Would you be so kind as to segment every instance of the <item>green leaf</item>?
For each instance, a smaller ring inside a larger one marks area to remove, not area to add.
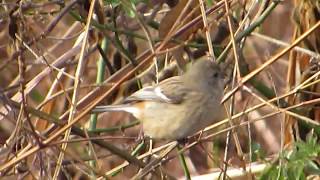
[[[289,151],[285,151],[279,155],[279,163],[281,159],[282,164],[273,164],[270,168],[263,172],[260,178],[261,180],[268,179],[287,179],[304,180],[309,174],[316,175],[320,175],[320,169],[317,164],[313,162],[314,159],[320,156],[320,145],[318,142],[318,138],[313,134],[307,136],[306,142],[302,141],[295,142],[293,149]]]
[[[213,5],[213,1],[211,0],[206,0],[208,6],[212,6]]]
[[[265,153],[260,144],[259,143],[253,142],[251,146],[252,150],[252,161],[256,161],[260,159],[265,159]]]
[[[35,89],[31,91],[30,95],[31,99],[35,101],[35,102],[39,102],[38,103],[43,101],[44,100],[44,96],[42,96],[38,90]]]

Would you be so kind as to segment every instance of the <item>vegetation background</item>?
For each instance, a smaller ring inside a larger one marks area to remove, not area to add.
[[[139,179],[143,177],[154,179],[213,179],[219,177],[225,179],[319,179],[320,151],[319,139],[320,129],[320,87],[319,83],[320,65],[320,0],[295,0],[291,1],[265,0],[108,0],[92,0],[8,1],[2,0],[0,6],[0,177],[6,179],[88,179],[92,178],[121,179]],[[148,140],[139,139],[140,123],[126,113],[105,113],[98,116],[89,112],[95,105],[116,103],[142,87],[156,83],[171,76],[181,74],[188,68],[187,64],[206,54],[219,62],[227,64],[230,83],[225,91],[227,118],[207,128],[201,133],[189,138],[186,144],[179,146],[176,142],[156,141],[151,147]]]

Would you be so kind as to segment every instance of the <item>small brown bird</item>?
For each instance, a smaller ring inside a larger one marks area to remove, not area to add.
[[[218,64],[209,60],[208,58],[202,58],[195,62],[193,66],[183,75],[169,78],[153,86],[146,87],[136,92],[127,98],[120,105],[98,106],[92,112],[121,111],[128,112],[141,121],[143,126],[144,134],[152,138],[158,139],[179,140],[191,135],[203,129],[207,126],[220,120],[224,117],[224,110],[220,102],[223,96],[224,84],[224,74]]]

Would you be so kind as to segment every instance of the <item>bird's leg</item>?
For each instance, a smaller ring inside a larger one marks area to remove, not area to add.
[[[141,128],[138,136],[138,137],[136,141],[138,142],[142,141],[143,142],[148,142],[149,144],[148,153],[152,155],[151,156],[153,155],[152,148],[153,150],[153,141],[151,137],[145,136],[144,137],[144,133],[142,129]]]
[[[144,141],[145,137],[144,138],[144,134],[142,127],[139,131],[138,138],[137,136],[136,142]]]
[[[153,151],[153,141],[151,137],[149,140],[149,148],[148,153],[151,153],[149,154],[154,155],[152,149]]]
[[[197,139],[197,141],[200,141],[204,132],[204,130],[201,130]]]
[[[153,153],[153,141],[152,137],[150,137],[146,136],[145,139],[148,143],[149,147],[148,148],[148,154],[152,155],[150,156],[157,155]]]
[[[188,144],[189,140],[187,137],[186,138],[182,138],[177,140],[177,142],[180,144],[178,145],[186,146],[184,145]]]
[[[138,136],[137,142],[142,141],[148,140],[146,141],[149,143],[149,147],[148,152],[150,154],[154,154],[152,153],[153,145],[153,141],[151,137],[144,136],[144,133],[142,129],[141,128]]]
[[[149,146],[148,153],[152,155],[153,155],[152,148],[153,150],[153,142],[152,137],[148,137],[144,136],[144,134],[143,129],[140,129],[140,130],[137,141],[140,142],[138,141],[143,141],[147,140],[148,143],[149,141]]]

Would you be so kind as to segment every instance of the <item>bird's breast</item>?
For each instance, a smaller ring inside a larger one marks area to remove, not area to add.
[[[211,97],[207,95],[201,94],[197,92],[189,93],[189,96],[180,104],[174,104],[158,102],[150,101],[144,103],[144,110],[141,119],[145,135],[158,139],[167,139],[174,140],[184,138],[188,136],[192,135],[197,132],[209,125],[218,120],[219,111],[221,111],[220,100],[216,100]]]

